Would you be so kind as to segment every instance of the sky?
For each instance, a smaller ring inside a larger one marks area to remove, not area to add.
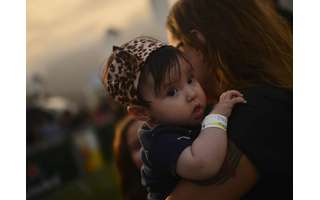
[[[27,4],[27,47],[28,51],[27,70],[33,71],[36,68],[46,64],[44,60],[70,52],[70,49],[88,45],[103,37],[108,27],[115,26],[120,28],[128,26],[134,17],[138,17],[142,15],[148,17],[148,0],[131,1],[129,5],[127,0],[71,0],[56,0],[52,1],[44,0],[29,0]]]
[[[175,1],[171,1],[145,0],[137,0],[133,1],[123,0],[29,0],[27,3],[27,93],[32,91],[31,77],[36,74],[42,78],[47,92],[53,95],[65,96],[76,101],[81,101],[83,93],[87,93],[91,88],[90,84],[95,84],[100,69],[110,51],[113,44],[119,44],[133,37],[140,35],[149,35],[164,40],[166,39],[165,34],[164,24],[169,5]]]

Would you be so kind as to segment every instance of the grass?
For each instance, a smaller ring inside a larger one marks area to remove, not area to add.
[[[110,199],[115,200],[120,200],[121,198],[119,189],[116,182],[116,176],[115,169],[114,165],[108,165],[95,172],[88,174],[83,177],[71,182],[70,182],[59,188],[55,191],[47,195],[47,197],[42,199],[49,200],[68,200],[72,199],[83,200],[106,200]]]

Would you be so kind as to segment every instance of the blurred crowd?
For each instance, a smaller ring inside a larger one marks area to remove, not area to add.
[[[98,97],[98,101],[94,107],[90,108],[85,105],[78,105],[63,97],[50,96],[49,94],[38,93],[27,96],[26,118],[27,158],[27,199],[42,199],[51,197],[53,193],[64,190],[65,186],[74,182],[81,180],[85,180],[90,174],[101,173],[108,167],[109,172],[113,166],[112,146],[115,124],[124,114],[124,110],[105,96],[103,92]],[[114,182],[105,184],[117,185]],[[60,194],[67,198],[68,194]],[[106,178],[106,181],[111,182],[111,179]],[[89,184],[84,181],[84,185]],[[111,191],[105,191],[106,193]]]

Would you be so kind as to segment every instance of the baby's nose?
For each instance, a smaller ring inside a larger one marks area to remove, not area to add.
[[[190,89],[188,89],[187,94],[187,101],[189,102],[194,100],[196,96],[196,94],[194,90]]]

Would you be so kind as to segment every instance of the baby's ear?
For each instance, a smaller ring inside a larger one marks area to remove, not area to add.
[[[143,107],[144,106],[134,105],[131,105],[127,106],[127,111],[129,115],[131,115],[138,120],[145,121],[146,121],[150,120],[150,116],[147,108]]]

